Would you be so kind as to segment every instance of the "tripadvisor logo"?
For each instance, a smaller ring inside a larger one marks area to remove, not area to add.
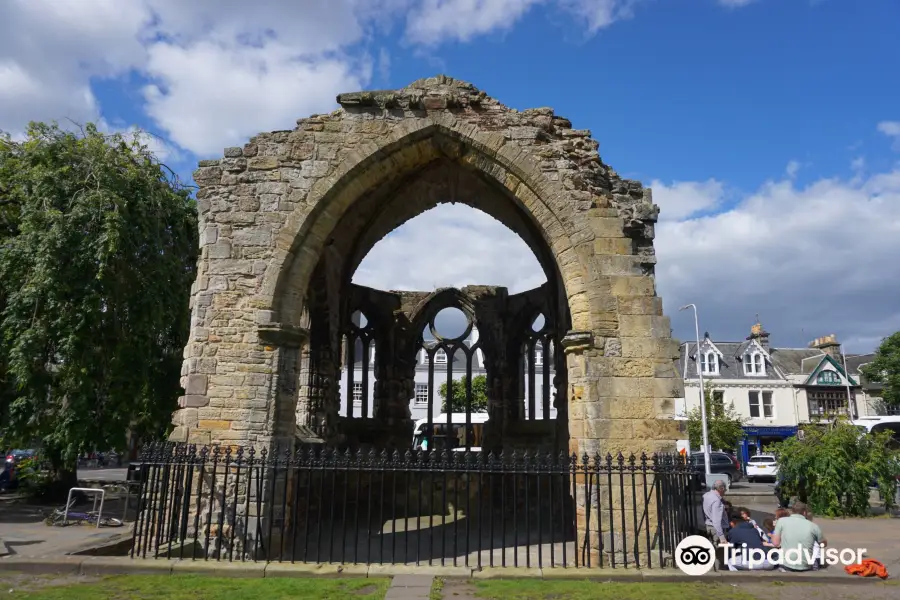
[[[861,564],[867,550],[863,548],[851,549],[826,548],[823,544],[815,544],[812,548],[798,547],[784,549],[780,548],[771,548],[766,551],[756,548],[748,548],[745,543],[738,547],[731,544],[720,544],[719,548],[723,549],[725,564],[751,570],[758,568],[771,568],[783,565],[790,567],[794,565],[810,565],[819,560],[829,566]],[[684,574],[696,576],[703,575],[711,571],[715,563],[716,548],[710,540],[705,537],[696,535],[684,538],[678,545],[675,552],[675,563]]]

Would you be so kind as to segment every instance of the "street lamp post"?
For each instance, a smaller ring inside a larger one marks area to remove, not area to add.
[[[696,340],[697,344],[695,363],[698,376],[700,391],[700,405],[701,415],[702,437],[705,471],[708,481],[711,474],[710,454],[708,434],[707,414],[706,413],[704,384],[702,373],[700,357],[700,346],[699,323],[696,304],[688,304],[678,309],[682,311],[692,307],[694,316]]]

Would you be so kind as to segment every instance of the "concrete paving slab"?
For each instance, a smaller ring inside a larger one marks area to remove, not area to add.
[[[214,575],[220,577],[255,578],[261,578],[265,577],[266,563],[234,563],[215,561],[200,561],[179,560],[173,561],[172,575],[185,574],[197,574]]]
[[[478,571],[474,571],[472,575],[473,579],[501,579],[524,578],[543,578],[543,569],[537,568],[515,567],[488,567]]]
[[[69,574],[76,575],[80,573],[81,565],[85,558],[77,556],[57,556],[25,557],[11,556],[0,560],[0,570],[24,573],[61,574]]]
[[[472,576],[473,569],[469,567],[459,567],[432,565],[369,565],[369,577],[391,576],[394,577],[408,574],[447,577],[457,577],[468,578]]]
[[[391,586],[392,588],[399,587],[409,588],[422,587],[427,587],[430,589],[434,581],[434,576],[419,574],[409,574],[407,575],[398,575],[393,577]]]
[[[86,557],[81,565],[81,574],[87,576],[96,576],[126,574],[139,574],[168,575],[172,573],[173,561],[146,559],[131,559],[127,557]]]
[[[265,577],[292,577],[296,578],[315,577],[365,577],[368,575],[367,570],[352,569],[348,573],[343,565],[321,564],[291,563],[269,563],[265,569]]]

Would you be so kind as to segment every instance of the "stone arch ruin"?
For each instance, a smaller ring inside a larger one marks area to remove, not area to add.
[[[280,449],[312,444],[341,449],[410,450],[413,430],[410,407],[417,356],[426,356],[432,380],[438,353],[466,355],[463,368],[470,369],[474,355],[482,356],[487,375],[488,416],[480,444],[490,451],[537,450],[585,455],[671,451],[680,435],[679,423],[671,418],[683,388],[673,366],[679,352],[655,289],[653,236],[658,210],[647,187],[620,177],[600,160],[597,141],[548,108],[514,111],[465,82],[442,76],[419,80],[400,90],[340,94],[336,112],[299,119],[294,130],[259,134],[243,147],[226,148],[223,159],[202,161],[195,174],[202,246],[197,279],[192,291],[192,326],[182,371],[183,395],[170,441],[194,444]],[[444,202],[461,202],[487,213],[514,231],[531,247],[548,280],[541,287],[517,294],[490,285],[422,292],[376,290],[351,283],[359,263],[380,239],[410,219]],[[438,310],[459,307],[479,333],[475,344],[422,337]],[[358,356],[363,365],[360,398],[349,399]],[[590,531],[582,517],[590,499],[578,498],[577,530]],[[538,347],[548,368],[534,373]],[[438,408],[428,404],[428,426]],[[531,327],[539,314],[544,325]]]
[[[655,291],[653,237],[658,209],[641,183],[621,178],[599,158],[596,141],[547,107],[516,112],[467,83],[442,76],[419,80],[400,90],[340,94],[336,112],[299,119],[295,130],[259,134],[242,148],[227,148],[223,159],[203,161],[195,173],[202,245],[198,277],[192,293],[193,323],[181,377],[186,393],[175,416],[172,441],[266,446],[293,440],[298,424],[328,443],[348,443],[336,410],[342,340],[350,310],[363,308],[385,340],[381,353],[376,350],[380,427],[398,430],[379,442],[390,446],[409,431],[402,351],[416,336],[404,334],[428,294],[369,290],[350,283],[356,267],[378,240],[405,222],[442,202],[462,202],[488,213],[518,234],[533,250],[548,279],[533,299],[510,297],[503,289],[481,287],[465,291],[473,305],[509,316],[512,309],[549,312],[558,331],[558,407],[566,417],[556,443],[575,453],[669,450],[680,433],[671,416],[682,389],[673,367],[678,348]],[[508,333],[483,328],[499,362]]]

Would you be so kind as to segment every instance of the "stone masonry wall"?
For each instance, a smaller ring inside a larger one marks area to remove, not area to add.
[[[442,76],[418,81],[399,91],[342,94],[336,112],[299,120],[294,130],[259,134],[242,148],[227,148],[221,160],[202,161],[196,173],[202,249],[197,280],[192,291],[192,328],[181,377],[185,392],[174,420],[173,439],[202,443],[272,444],[280,434],[275,420],[294,411],[275,399],[294,387],[278,383],[280,366],[284,376],[298,369],[285,370],[282,348],[303,348],[307,332],[301,320],[313,272],[338,235],[362,238],[367,226],[365,197],[388,197],[405,186],[421,170],[440,161],[462,174],[476,175],[499,191],[489,203],[472,205],[496,214],[502,197],[528,217],[518,227],[545,265],[551,259],[567,301],[571,330],[565,340],[570,449],[579,453],[669,450],[680,435],[677,423],[669,418],[683,389],[673,367],[678,348],[655,291],[653,237],[658,210],[647,187],[621,178],[599,158],[597,142],[547,107],[516,112],[468,84]],[[412,206],[383,225],[385,231],[365,238],[367,246],[422,207]],[[339,262],[365,255],[366,246],[336,257]],[[346,265],[333,271],[346,278]]]

